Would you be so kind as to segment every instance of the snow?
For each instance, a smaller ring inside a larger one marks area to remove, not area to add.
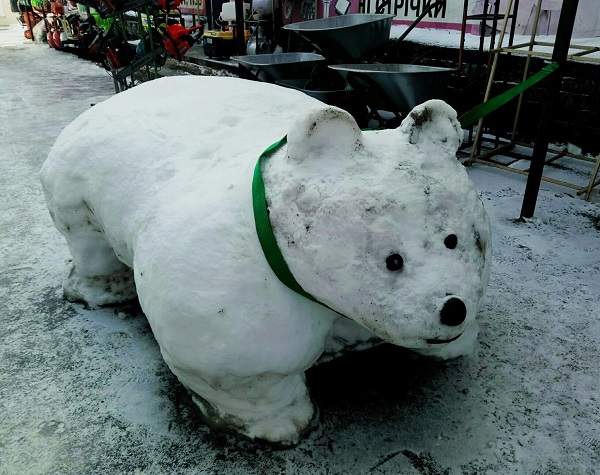
[[[213,425],[232,426],[250,436],[287,443],[294,442],[314,415],[304,384],[303,371],[317,359],[335,315],[328,309],[311,309],[316,305],[293,294],[273,277],[255,236],[251,202],[252,173],[256,159],[265,147],[286,133],[286,119],[319,102],[299,92],[260,83],[231,78],[184,76],[151,81],[104,101],[85,112],[62,132],[40,172],[49,208],[58,229],[65,235],[75,265],[66,285],[72,291],[73,281],[94,297],[91,306],[128,300],[133,292],[122,290],[126,266],[134,269],[138,297],[167,363],[183,384],[193,393]],[[193,121],[180,122],[180,103],[184,101],[191,110],[210,109],[212,121],[202,134],[202,147],[186,139],[199,133]],[[255,115],[263,118],[261,130],[255,130]],[[100,295],[86,287],[98,286]]]
[[[414,28],[407,36],[405,41],[450,48],[459,48],[461,35],[461,32],[457,30],[441,30],[429,28]],[[600,37],[591,37],[589,38],[572,38],[571,45],[600,48]],[[464,48],[468,50],[475,50],[479,48],[481,38],[477,35],[467,33],[465,36]],[[514,34],[513,45],[529,44],[531,41],[531,35],[522,35]],[[390,34],[390,38],[399,38],[408,27],[403,25],[393,25]],[[555,36],[550,35],[535,35],[535,41],[541,43],[549,43],[554,44]],[[552,46],[544,46],[536,45],[532,50],[551,54],[553,49]],[[587,54],[582,58],[600,59],[600,52],[597,51],[592,53]],[[484,51],[488,51],[490,43],[491,37],[489,36],[484,39],[483,45]],[[507,29],[502,46],[507,47],[509,39],[509,32]],[[582,49],[570,48],[569,54],[581,53]],[[498,48],[499,34],[495,39],[495,47]]]
[[[0,134],[0,249],[0,473],[319,473],[492,473],[597,473],[600,451],[600,412],[598,408],[600,330],[598,320],[600,254],[599,205],[585,202],[567,189],[543,182],[534,220],[517,222],[526,178],[478,164],[467,169],[490,215],[494,239],[492,274],[479,319],[481,329],[474,355],[442,363],[387,346],[350,356],[308,371],[312,397],[323,415],[320,427],[294,449],[278,451],[211,432],[200,420],[186,393],[169,372],[144,317],[132,307],[90,311],[63,301],[60,283],[69,259],[68,249],[49,218],[37,173],[60,131],[91,104],[113,94],[112,81],[103,70],[71,56],[19,38],[20,30],[0,30]],[[592,167],[561,158],[556,166],[547,167],[554,177],[586,182]],[[191,111],[182,106],[185,118],[196,112],[198,128],[211,126],[209,110]],[[199,142],[195,133],[189,142]]]
[[[415,109],[399,130],[362,133],[351,116],[339,109],[328,108],[301,92],[269,84],[232,78],[181,76],[148,82],[95,105],[63,129],[39,173],[49,210],[57,228],[65,237],[74,263],[65,285],[65,295],[73,302],[83,301],[93,307],[127,301],[137,294],[168,366],[193,394],[210,424],[232,428],[250,437],[288,444],[294,443],[310,424],[314,411],[304,384],[304,372],[325,352],[332,357],[327,340],[341,341],[331,330],[336,319],[349,317],[388,342],[441,355],[459,355],[471,350],[473,341],[458,337],[477,334],[471,329],[488,279],[491,250],[489,223],[481,201],[463,166],[454,158],[463,134],[454,111],[441,101],[431,101]],[[271,271],[256,239],[251,188],[254,165],[263,150],[289,131],[288,146],[274,153],[263,172],[273,231],[290,269],[306,291],[330,307],[321,307],[282,285]],[[211,111],[211,124],[202,130],[202,148],[186,140],[198,130],[195,122],[180,123],[179,102],[194,110],[203,107]],[[386,269],[387,256],[404,255],[405,267],[399,272]],[[458,244],[450,250],[443,242],[448,235],[458,236]],[[256,116],[261,117],[261,130],[253,127]]]

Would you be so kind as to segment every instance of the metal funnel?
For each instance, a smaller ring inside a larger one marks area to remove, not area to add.
[[[349,14],[341,16],[325,18],[285,25],[284,29],[295,32],[311,44],[322,54],[328,58],[342,60],[358,60],[364,58],[389,41],[391,26],[394,15],[388,14]]]
[[[406,113],[416,106],[430,99],[444,99],[449,78],[454,69],[408,64],[342,64],[328,66],[337,71],[345,77],[351,87],[364,93],[371,108],[390,111]]]
[[[238,56],[231,57],[236,61],[253,76],[261,81],[265,82],[274,83],[279,80],[303,78],[310,77],[313,69],[317,63],[326,60],[322,55],[311,53],[281,53],[277,54],[265,54]]]

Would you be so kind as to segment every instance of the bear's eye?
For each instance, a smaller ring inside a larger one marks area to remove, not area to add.
[[[457,236],[454,234],[450,234],[445,238],[444,242],[445,246],[449,249],[453,249],[456,248],[457,244]]]
[[[393,271],[400,271],[403,267],[403,257],[398,254],[392,254],[386,258],[386,266],[388,270]]]

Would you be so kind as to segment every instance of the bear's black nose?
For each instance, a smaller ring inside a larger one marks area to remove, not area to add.
[[[457,326],[464,322],[466,316],[467,310],[465,304],[458,298],[453,297],[447,300],[444,305],[440,313],[441,319],[441,323],[448,326]]]

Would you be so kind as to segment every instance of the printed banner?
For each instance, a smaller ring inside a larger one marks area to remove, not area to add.
[[[410,24],[428,7],[437,3],[421,21],[418,26],[422,27],[445,28],[460,29],[462,23],[464,4],[464,0],[443,0],[439,2],[435,0],[365,0],[365,13],[390,14],[395,14],[394,24]],[[467,15],[471,15],[478,0],[468,0],[467,5]]]
[[[182,0],[179,8],[183,14],[190,14],[205,15],[206,11],[205,7],[204,0]]]

